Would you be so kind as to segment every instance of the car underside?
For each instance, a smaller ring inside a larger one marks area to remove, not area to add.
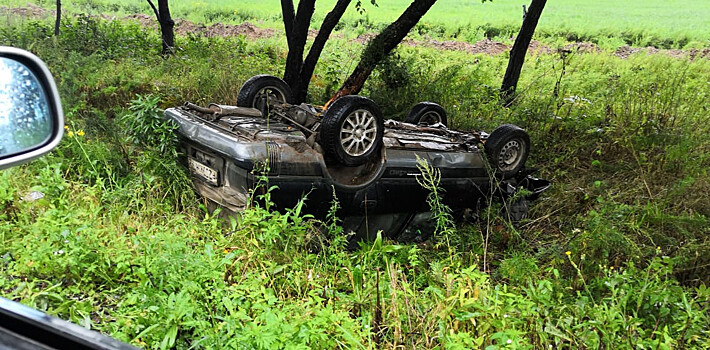
[[[259,194],[271,187],[270,200],[279,211],[292,208],[305,196],[304,212],[324,219],[336,199],[339,205],[338,214],[346,230],[369,236],[381,229],[393,237],[409,230],[426,231],[429,207],[426,200],[429,191],[420,184],[423,168],[432,168],[439,176],[442,201],[457,213],[468,211],[475,213],[495,199],[504,201],[515,197],[516,209],[507,211],[510,219],[517,221],[526,216],[528,203],[549,187],[550,182],[530,176],[532,171],[524,167],[530,143],[525,131],[511,124],[503,125],[490,134],[483,132],[461,132],[446,128],[445,111],[438,105],[428,102],[415,105],[406,122],[384,120],[374,102],[361,96],[348,96],[338,99],[326,109],[306,104],[290,105],[287,87],[276,77],[256,76],[242,86],[237,106],[215,105],[201,107],[190,103],[165,110],[165,117],[176,124],[185,163],[193,175],[196,190],[204,198],[229,212],[238,212],[259,201]]]

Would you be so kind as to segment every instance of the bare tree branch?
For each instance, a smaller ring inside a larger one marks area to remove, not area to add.
[[[58,36],[60,31],[61,11],[61,0],[56,0],[56,15],[54,33],[55,36]]]
[[[161,28],[162,44],[162,52],[163,56],[172,54],[174,49],[174,27],[175,23],[171,16],[168,1],[170,0],[158,0],[158,4],[159,22]]]
[[[338,0],[332,11],[327,14],[315,39],[312,45],[308,55],[305,61],[306,66],[311,61],[314,66],[323,48],[334,28],[340,20],[351,1],[352,0]]]
[[[315,9],[315,0],[300,0],[299,3],[296,14],[294,30],[294,34],[297,39],[305,44],[307,37],[308,30],[310,26],[310,22]]]
[[[511,47],[509,62],[500,88],[502,102],[506,107],[512,104],[520,75],[527,51],[533,35],[547,0],[531,0],[530,6],[524,13],[523,23],[512,48]]]
[[[365,82],[377,64],[385,58],[403,39],[422,17],[437,0],[414,0],[398,19],[393,22],[375,37],[369,41],[362,55],[359,63],[337,92],[333,95],[326,105],[327,106],[332,102],[341,97],[347,95],[356,94],[360,92]]]
[[[293,88],[301,78],[300,73],[303,66],[303,55],[305,48],[310,23],[315,7],[315,0],[300,0],[293,24],[290,38],[288,38],[289,44],[289,49],[286,60],[286,67],[283,78],[286,83]]]
[[[291,46],[292,48],[293,29],[295,18],[295,12],[292,0],[281,0],[282,14],[284,24],[285,32],[290,50]]]
[[[310,79],[324,47],[330,35],[351,2],[351,0],[338,0],[333,9],[327,14],[315,39],[305,59],[300,73],[301,79],[297,85],[295,91],[297,100],[305,100]]]
[[[158,10],[154,4],[151,0],[147,0],[147,1],[150,5],[154,12],[158,21],[160,21],[160,15]]]

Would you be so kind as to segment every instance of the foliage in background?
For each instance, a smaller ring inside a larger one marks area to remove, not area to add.
[[[680,3],[663,0],[628,0],[621,2],[613,0],[603,0],[592,2],[585,0],[555,0],[548,4],[535,36],[544,42],[571,41],[592,42],[603,47],[615,48],[624,45],[642,47],[653,46],[659,48],[707,48],[710,34],[706,19],[710,17],[710,3],[704,0],[686,0]],[[519,30],[522,19],[522,4],[529,5],[529,1],[514,2],[505,0],[494,1],[483,4],[479,1],[438,0],[431,10],[414,29],[415,35],[443,40],[456,40],[472,42],[487,38],[505,41],[511,40]],[[181,1],[170,4],[173,18],[202,23],[227,23],[238,24],[246,21],[281,30],[283,26],[280,2],[276,0],[243,0],[239,1],[214,0],[210,1]],[[363,2],[365,12],[361,14],[351,5],[336,30],[343,30],[344,35],[358,35],[368,32],[377,32],[390,23],[410,4],[412,0],[388,0],[371,7],[370,1]],[[140,13],[153,17],[153,12],[147,2],[128,0],[76,0],[63,4],[63,13],[86,13],[94,15],[111,14],[122,16]],[[312,22],[317,26],[332,8],[336,0],[319,0]],[[47,0],[4,0],[4,6],[18,7],[33,3],[52,10],[55,2]]]
[[[392,242],[385,234],[353,251],[345,250],[345,237],[323,232],[322,225],[301,215],[298,207],[280,214],[255,206],[230,223],[217,219],[218,214],[202,211],[177,160],[171,128],[160,121],[158,107],[176,106],[187,100],[199,103],[235,101],[240,83],[258,72],[279,75],[286,49],[278,40],[251,42],[238,38],[179,37],[181,50],[168,60],[153,56],[160,37],[137,26],[83,16],[63,22],[62,36],[52,39],[52,23],[29,21],[0,27],[0,44],[28,48],[46,61],[57,78],[68,121],[66,137],[56,152],[28,165],[0,172],[0,294],[146,348],[384,348],[478,348],[607,347],[614,348],[707,348],[710,299],[707,283],[709,256],[710,143],[708,61],[679,59],[660,55],[636,55],[624,60],[604,53],[532,56],[519,86],[523,95],[512,110],[499,109],[496,96],[506,57],[477,56],[419,48],[402,48],[399,57],[378,71],[365,89],[390,116],[403,116],[416,101],[440,101],[455,128],[492,130],[497,124],[514,122],[529,130],[533,144],[529,163],[556,184],[518,230],[508,227],[492,212],[492,219],[456,228],[442,220],[445,237],[419,245]],[[350,62],[340,56],[359,49],[337,39],[326,53],[313,81],[312,98],[317,102],[327,98]],[[34,191],[45,195],[39,199],[27,195]],[[480,264],[486,250],[489,267]]]

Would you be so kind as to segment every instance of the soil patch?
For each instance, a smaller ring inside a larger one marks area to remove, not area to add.
[[[10,15],[24,17],[41,17],[56,16],[56,11],[46,9],[30,3],[29,3],[24,7],[11,8],[7,7],[0,7],[0,14],[6,15]]]
[[[175,29],[177,35],[200,34],[209,37],[232,36],[238,36],[243,35],[250,39],[260,39],[275,36],[277,32],[273,29],[265,28],[260,28],[248,22],[236,25],[217,23],[207,26],[200,24],[195,24],[191,22],[183,20],[178,20]]]
[[[563,47],[563,51],[564,50],[580,53],[598,53],[602,51],[596,44],[587,42],[577,42],[575,43],[568,44]]]
[[[505,44],[487,39],[482,40],[472,44],[467,42],[451,41],[439,41],[431,39],[424,42],[418,43],[418,45],[435,48],[435,49],[457,51],[465,52],[471,54],[480,54],[482,53],[491,55],[495,55],[503,53],[509,50],[511,47]]]
[[[552,48],[536,40],[532,40],[530,43],[528,50],[531,52],[539,54],[552,54],[557,52],[558,50]]]
[[[697,59],[710,59],[710,48],[682,50],[678,49],[658,49],[654,47],[637,48],[626,45],[619,48],[614,52],[614,55],[623,59],[626,59],[635,54],[663,54],[675,58],[684,58],[686,57],[692,60]]]
[[[137,22],[143,27],[152,27],[159,28],[157,21],[155,16],[150,16],[146,14],[133,14],[122,18],[125,20],[129,20]],[[105,19],[110,20],[115,20],[115,17],[104,17]]]
[[[627,59],[630,55],[638,53],[644,50],[643,48],[634,48],[627,45],[625,46],[619,47],[614,53],[615,56],[625,59]]]
[[[193,34],[202,35],[207,37],[234,36],[238,36],[243,35],[250,39],[257,39],[269,37],[276,35],[276,30],[265,28],[260,28],[248,22],[236,25],[217,23],[211,25],[197,24],[186,20],[178,19],[175,22],[175,33],[178,35],[184,35]],[[150,16],[145,14],[134,14],[122,18],[125,20],[130,20],[138,22],[142,26],[147,27],[160,28],[154,16]]]

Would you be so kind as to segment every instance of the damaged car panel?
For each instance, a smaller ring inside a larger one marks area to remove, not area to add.
[[[233,212],[241,211],[250,204],[252,192],[264,177],[270,187],[276,186],[270,197],[280,211],[295,206],[302,197],[307,196],[305,211],[318,217],[325,217],[333,200],[337,199],[340,205],[339,216],[344,219],[345,227],[357,231],[388,230],[392,233],[404,230],[419,214],[429,210],[426,202],[427,192],[416,180],[421,174],[417,162],[421,159],[441,173],[440,187],[444,189],[443,202],[453,209],[481,209],[491,197],[505,199],[524,189],[529,193],[525,198],[532,200],[549,187],[549,181],[533,178],[524,166],[530,143],[526,133],[518,127],[506,123],[490,134],[483,132],[464,132],[447,129],[442,122],[440,108],[428,110],[433,104],[419,105],[418,115],[427,117],[433,124],[423,122],[419,125],[391,120],[384,121],[375,103],[361,96],[347,96],[337,100],[326,111],[311,105],[291,105],[284,101],[283,85],[270,89],[268,84],[274,77],[265,76],[270,80],[265,83],[257,80],[259,91],[240,94],[242,106],[211,105],[206,108],[189,103],[165,110],[165,117],[176,124],[186,165],[192,174],[197,192],[205,198]],[[362,224],[361,218],[371,216],[376,226]],[[432,111],[437,113],[438,118],[431,118]]]

